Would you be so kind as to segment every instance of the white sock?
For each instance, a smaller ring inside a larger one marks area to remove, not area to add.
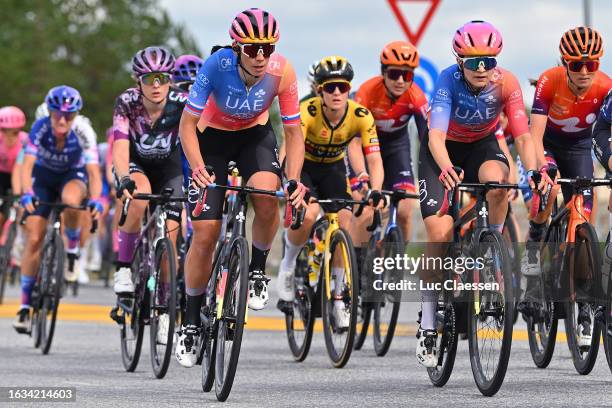
[[[421,321],[420,325],[423,330],[434,330],[436,321],[435,315],[436,313],[438,298],[438,292],[434,290],[425,290],[421,292],[422,298],[422,312]]]
[[[303,246],[304,245],[295,245],[285,236],[285,254],[281,262],[281,269],[285,270],[289,270],[293,271],[295,268],[297,256],[298,256]]]
[[[344,268],[340,267],[332,267],[331,270],[333,278],[334,276],[335,283],[334,292],[334,296],[340,296],[344,287]]]

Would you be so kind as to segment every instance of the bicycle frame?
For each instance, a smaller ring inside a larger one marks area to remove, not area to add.
[[[329,224],[325,234],[324,267],[324,276],[326,280],[326,296],[329,301],[331,298],[331,293],[330,284],[331,280],[330,255],[330,248],[329,244],[333,233],[339,228],[338,213],[326,213],[325,216]],[[342,250],[342,260],[346,271],[349,261],[348,260],[348,255],[344,247]],[[351,286],[352,284],[350,274],[345,274],[347,280],[346,285]]]

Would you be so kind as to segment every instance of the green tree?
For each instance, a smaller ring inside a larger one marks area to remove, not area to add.
[[[91,119],[100,139],[104,137],[103,131],[111,124],[114,100],[122,91],[134,84],[130,76],[131,58],[137,50],[152,45],[163,45],[168,47],[177,55],[188,53],[200,54],[194,39],[182,26],[174,24],[157,0],[0,0],[0,8],[3,12],[3,23],[0,32],[0,77],[6,82],[0,100],[0,106],[15,105],[22,108],[32,123],[35,110],[51,87],[62,84],[73,86],[81,92],[84,100],[83,113]]]

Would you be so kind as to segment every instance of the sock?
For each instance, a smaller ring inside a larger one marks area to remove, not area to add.
[[[21,309],[30,307],[31,294],[36,278],[29,276],[21,275],[21,292],[22,290],[21,299]]]
[[[249,267],[250,271],[259,270],[265,274],[265,269],[267,257],[270,250],[270,248],[260,248],[264,245],[258,245],[253,240],[252,249],[252,255],[250,265]]]
[[[542,239],[545,228],[545,223],[543,223],[539,224],[532,221],[530,221],[529,233],[528,242],[540,242]]]
[[[338,296],[342,295],[342,292],[344,288],[344,268],[340,267],[332,267],[331,270],[333,278],[334,276],[335,283],[334,292],[334,296]]]
[[[503,224],[490,224],[489,227],[494,230],[497,230],[499,233],[503,233]]]
[[[139,233],[128,233],[123,231],[119,231],[119,240],[118,263],[127,263],[128,266],[131,265],[136,243]]]
[[[284,270],[295,270],[296,260],[303,246],[301,245],[295,245],[286,237],[284,241],[285,243],[285,253],[283,258],[281,262],[281,268]]]
[[[421,292],[422,300],[422,312],[421,321],[420,325],[422,330],[434,330],[436,321],[435,315],[437,307],[438,297],[438,291],[432,290],[425,290]]]
[[[66,227],[65,229],[65,233],[68,239],[67,251],[68,250],[73,250],[79,246],[80,240],[80,228],[76,228],[76,229]]]
[[[204,292],[204,288],[202,288],[202,293],[198,295],[194,295],[186,294],[186,310],[184,326],[190,325],[201,326],[200,311],[204,298],[203,294]]]

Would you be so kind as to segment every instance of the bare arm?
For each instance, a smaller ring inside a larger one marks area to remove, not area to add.
[[[531,135],[532,145],[535,151],[535,160],[538,162],[534,162],[534,166],[540,167],[546,165],[546,160],[544,154],[543,139],[545,131],[547,121],[548,117],[546,115],[536,114],[532,113],[530,120],[531,121],[530,130]],[[521,154],[521,158],[523,161],[523,154],[519,149],[519,154]],[[526,162],[526,169],[530,169]],[[517,150],[518,148],[518,142],[517,144]],[[533,169],[534,167],[530,167]]]
[[[129,176],[129,156],[130,144],[129,140],[125,139],[115,140],[113,144],[113,149],[112,153],[113,159],[113,166],[119,180],[126,176]]]
[[[355,174],[358,175],[366,171],[365,159],[362,148],[362,144],[360,138],[356,137],[351,140],[348,146],[347,153],[348,153],[349,163]]]
[[[21,174],[21,184],[23,192],[29,192],[33,191],[32,171],[37,157],[27,154],[24,157]]]
[[[99,164],[95,163],[90,163],[86,165],[86,169],[88,174],[89,182],[89,191],[90,197],[95,198],[100,197],[102,190],[101,173]]]
[[[305,149],[304,144],[304,136],[300,125],[284,125],[283,128],[285,135],[286,156],[285,171],[289,180],[300,180],[300,178],[304,160]]]
[[[383,167],[382,158],[379,152],[372,152],[374,153],[367,154],[366,157],[368,168],[370,172],[370,185],[373,190],[381,190],[384,178],[384,171]]]
[[[14,195],[21,195],[23,191],[22,192],[21,184],[22,186],[21,174],[23,165],[21,164],[15,163],[11,175],[11,187]]]

